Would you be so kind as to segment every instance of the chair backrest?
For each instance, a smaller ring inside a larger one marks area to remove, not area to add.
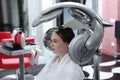
[[[7,31],[3,32],[0,32],[0,43],[2,39],[3,39],[11,38],[11,32]]]

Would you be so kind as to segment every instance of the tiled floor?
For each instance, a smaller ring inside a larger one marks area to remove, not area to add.
[[[108,63],[109,66],[105,65],[107,66],[101,66],[101,71],[109,72],[113,73],[113,76],[111,78],[107,79],[104,80],[120,80],[120,60],[119,56],[116,60],[114,57],[106,56],[104,55],[102,59],[104,61],[106,61],[107,58],[109,62],[113,62],[112,63]],[[111,64],[111,65],[110,66],[110,64]]]
[[[100,68],[100,80],[120,80],[120,60],[118,57],[116,61],[115,58],[111,56],[106,55],[102,55],[101,57]],[[93,80],[94,70],[93,65],[86,65],[88,66],[84,66],[83,69],[87,74],[87,78],[89,78],[85,80]]]

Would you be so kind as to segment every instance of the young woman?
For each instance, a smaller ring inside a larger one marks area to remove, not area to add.
[[[51,59],[45,66],[41,71],[36,77],[36,80],[82,80],[84,79],[84,75],[82,71],[80,66],[72,61],[68,54],[68,52],[69,44],[74,37],[75,36],[71,28],[67,27],[68,28],[59,28],[52,33],[51,38],[51,42],[50,47],[51,45],[51,50],[52,50],[54,54]]]

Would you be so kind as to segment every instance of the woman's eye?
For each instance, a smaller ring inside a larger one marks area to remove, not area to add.
[[[58,40],[53,40],[54,43],[58,42],[56,41]]]
[[[56,43],[58,41],[53,41]]]

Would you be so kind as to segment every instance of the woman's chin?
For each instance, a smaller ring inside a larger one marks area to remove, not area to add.
[[[55,50],[52,50],[52,52],[56,54]]]
[[[53,51],[54,54],[59,54],[57,52]]]

